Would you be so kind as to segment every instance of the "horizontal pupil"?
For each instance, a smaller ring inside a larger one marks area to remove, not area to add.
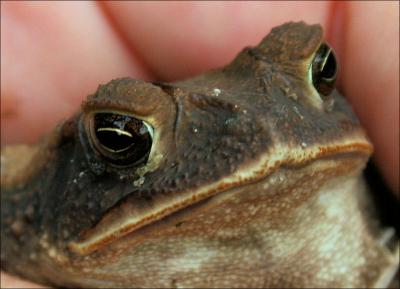
[[[336,72],[336,62],[333,53],[329,53],[328,57],[323,68],[321,72],[321,77],[326,78],[330,78],[334,76]]]
[[[337,70],[337,65],[334,53],[327,44],[323,43],[318,49],[315,55],[310,68],[312,75],[312,82],[317,91],[321,94],[326,96],[330,94],[334,88],[336,78]]]
[[[111,113],[98,113],[93,116],[90,130],[94,146],[99,154],[103,156],[107,160],[115,164],[122,165],[136,164],[139,162],[146,162],[152,146],[153,128],[144,121],[131,116]]]
[[[109,129],[105,130],[99,129],[97,131],[97,137],[99,141],[105,148],[114,152],[120,152],[125,150],[129,148],[134,145],[134,141],[133,137],[126,134],[121,133],[118,129]]]

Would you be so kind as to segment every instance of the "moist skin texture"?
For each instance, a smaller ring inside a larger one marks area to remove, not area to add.
[[[311,66],[323,41],[321,26],[301,23],[286,23],[276,28],[255,48],[246,48],[227,66],[190,79],[173,83],[149,83],[128,78],[116,79],[102,86],[83,103],[81,109],[35,146],[15,146],[2,149],[1,164],[1,267],[6,271],[45,284],[66,287],[386,287],[398,267],[398,240],[393,241],[391,228],[381,228],[361,174],[373,149],[349,105],[335,90],[322,94],[313,86]],[[95,113],[111,113],[129,115],[146,122],[154,129],[153,143],[148,158],[143,162],[126,166],[117,166],[107,161],[94,147],[89,123]]]

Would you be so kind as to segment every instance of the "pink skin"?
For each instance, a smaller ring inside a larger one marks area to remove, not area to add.
[[[331,2],[267,2],[203,3],[193,2],[187,3],[95,2],[67,2],[41,3],[1,2],[1,143],[35,142],[42,134],[51,130],[57,122],[71,114],[85,97],[96,89],[97,85],[116,77],[127,76],[149,80],[154,79],[173,80],[189,76],[224,64],[231,60],[242,47],[256,44],[273,27],[288,21],[304,20],[309,23],[320,23],[325,29],[326,37],[336,51],[340,60],[341,74],[338,84],[339,88],[352,104],[375,146],[374,158],[389,186],[397,193],[399,184],[399,29],[399,2],[343,2],[339,4]],[[32,287],[35,285],[1,273],[1,287]]]

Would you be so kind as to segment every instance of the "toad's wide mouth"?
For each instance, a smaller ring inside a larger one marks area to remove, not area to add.
[[[335,142],[328,144],[305,147],[301,145],[297,146],[289,146],[277,145],[256,160],[243,164],[236,172],[217,181],[192,190],[177,193],[172,196],[158,198],[151,207],[141,208],[136,204],[129,202],[122,203],[117,207],[113,208],[91,229],[83,234],[80,239],[69,244],[69,249],[73,252],[79,254],[88,254],[101,248],[121,238],[134,231],[168,216],[187,207],[198,203],[210,197],[220,193],[229,191],[233,188],[241,187],[258,182],[273,174],[281,167],[289,168],[295,168],[306,165],[316,160],[327,157],[351,154],[361,157],[365,162],[372,152],[372,146],[366,139],[361,129],[359,133],[348,139],[340,139]]]

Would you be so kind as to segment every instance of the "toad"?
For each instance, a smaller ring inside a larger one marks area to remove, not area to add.
[[[394,247],[392,229],[381,227],[361,174],[373,149],[351,108],[335,88],[338,67],[333,50],[324,42],[321,26],[301,23],[286,23],[275,28],[255,47],[244,49],[229,65],[186,80],[169,83],[160,82],[150,83],[129,78],[115,79],[102,86],[83,103],[80,110],[35,146],[22,145],[3,148],[1,161],[1,267],[8,272],[45,284],[63,287],[359,287],[383,287],[389,283],[397,268],[397,242]]]

